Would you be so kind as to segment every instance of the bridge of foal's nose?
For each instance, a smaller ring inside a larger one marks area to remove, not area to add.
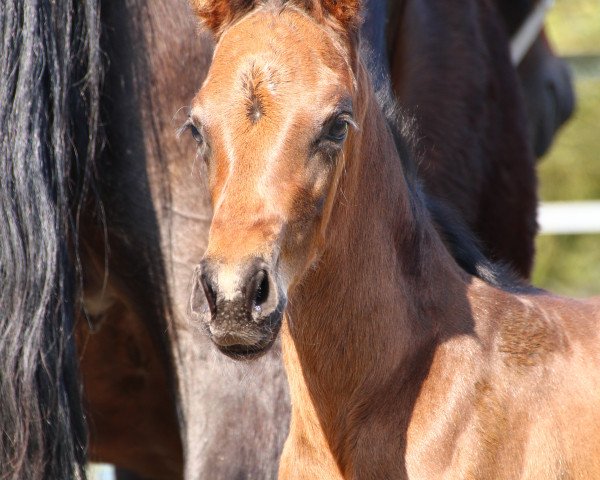
[[[244,336],[249,337],[245,340],[250,344],[254,340],[250,334],[252,328],[260,326],[270,319],[272,314],[278,309],[279,297],[277,286],[272,272],[267,263],[261,260],[251,260],[242,265],[233,267],[220,264],[209,259],[205,259],[200,266],[199,285],[196,286],[196,296],[201,292],[205,295],[210,311],[209,328],[216,342],[221,343],[239,342],[244,341]]]

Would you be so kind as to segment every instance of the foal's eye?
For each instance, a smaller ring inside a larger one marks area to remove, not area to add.
[[[198,128],[194,125],[190,123],[188,127],[194,140],[199,144],[203,144],[203,138],[202,134]]]
[[[336,117],[332,122],[329,128],[327,135],[328,139],[337,143],[340,143],[344,141],[348,133],[349,125],[349,121],[342,117]]]

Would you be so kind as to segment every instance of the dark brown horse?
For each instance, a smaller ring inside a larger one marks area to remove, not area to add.
[[[189,278],[204,248],[211,215],[205,191],[198,188],[200,179],[191,164],[194,156],[193,141],[177,139],[176,131],[186,117],[187,109],[176,115],[188,103],[195,85],[204,79],[214,44],[208,35],[199,36],[187,3],[166,1],[103,4],[104,49],[110,61],[105,74],[103,93],[106,147],[97,162],[97,189],[103,201],[104,218],[86,211],[81,238],[85,245],[85,309],[95,330],[89,331],[86,321],[79,321],[79,344],[91,435],[90,456],[92,460],[110,462],[150,479],[197,478],[203,479],[268,478],[275,476],[278,455],[287,430],[289,402],[280,362],[275,353],[257,369],[241,369],[213,354],[206,339],[187,324]]]
[[[503,28],[511,40],[511,57],[517,69],[518,77],[526,107],[530,142],[537,157],[543,156],[548,150],[558,129],[569,119],[573,112],[575,102],[571,74],[567,63],[556,55],[551,47],[543,26],[543,21],[546,11],[543,4],[548,4],[548,0],[495,0],[495,4],[502,21]],[[370,45],[369,68],[373,75],[375,87],[379,88],[390,75],[390,61],[393,65],[396,52],[401,47],[406,34],[403,25],[402,13],[410,1],[370,0],[365,5],[365,17],[361,35]],[[422,10],[421,15],[428,13]]]
[[[376,96],[358,46],[359,1],[314,0],[282,3],[276,0],[243,7],[221,0],[197,0],[196,13],[219,37],[209,75],[193,102],[188,125],[198,145],[198,155],[205,166],[214,211],[206,254],[199,266],[191,302],[194,313],[220,351],[237,359],[254,358],[269,350],[282,326],[283,352],[292,401],[292,420],[279,471],[280,479],[499,479],[598,478],[600,474],[600,298],[584,301],[560,298],[515,282],[480,257],[471,268],[482,278],[465,274],[447,249],[442,234],[470,258],[478,258],[477,250],[469,237],[439,216],[434,223],[414,169],[407,137],[415,128],[400,119],[400,129],[382,113],[386,107]]]
[[[567,63],[556,55],[552,49],[543,26],[543,21],[549,1],[545,0],[496,0],[495,4],[502,21],[502,25],[511,42],[511,57],[517,69],[519,81],[525,102],[530,142],[537,157],[541,157],[548,151],[557,131],[572,115],[575,103],[571,74]],[[402,13],[410,1],[370,0],[365,5],[364,23],[361,33],[363,39],[368,42],[372,51],[369,60],[369,65],[376,89],[383,85],[390,76],[390,68],[394,69],[395,55],[406,34],[402,29]],[[421,10],[421,14],[427,14],[426,10]]]
[[[392,19],[400,15],[391,67],[393,89],[401,106],[416,119],[416,134],[420,140],[418,150],[423,159],[419,169],[428,191],[445,200],[457,210],[482,241],[486,252],[491,258],[508,263],[524,277],[528,277],[532,267],[536,226],[536,201],[534,161],[527,142],[525,119],[515,74],[508,55],[508,40],[491,2],[461,2],[461,15],[456,15],[457,5],[449,2],[430,2],[408,1],[399,3],[399,11],[392,13]]]

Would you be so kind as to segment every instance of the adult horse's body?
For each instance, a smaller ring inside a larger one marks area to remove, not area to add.
[[[209,36],[199,36],[186,2],[166,1],[102,5],[104,23],[111,26],[103,41],[110,60],[104,85],[107,126],[106,154],[98,160],[98,183],[106,214],[110,260],[106,292],[102,291],[104,251],[100,224],[88,223],[82,237],[97,240],[87,248],[87,268],[85,304],[98,331],[88,336],[86,323],[80,323],[83,377],[89,400],[92,459],[116,463],[148,478],[209,478],[273,478],[289,418],[287,392],[280,363],[275,353],[257,369],[236,369],[212,353],[206,339],[186,324],[189,285],[192,269],[205,244],[210,214],[205,192],[197,189],[198,177],[190,163],[194,156],[191,142],[178,140],[175,133],[186,113],[174,115],[189,102],[191,83],[203,80],[214,46]],[[165,318],[171,323],[166,338]],[[179,417],[174,416],[176,404]]]
[[[385,120],[357,46],[359,2],[327,0],[292,3],[269,2],[244,8],[233,2],[197,0],[197,13],[220,37],[207,80],[194,100],[188,123],[205,166],[214,210],[207,250],[199,267],[191,303],[196,316],[221,352],[236,358],[253,358],[269,349],[283,324],[283,348],[292,401],[292,421],[280,468],[281,479],[440,479],[444,478],[499,479],[598,478],[600,474],[600,300],[574,301],[515,284],[481,257],[468,237],[448,224],[440,230],[458,246],[459,254],[484,280],[466,274],[452,258],[429,214],[405,144],[409,126],[397,135]]]

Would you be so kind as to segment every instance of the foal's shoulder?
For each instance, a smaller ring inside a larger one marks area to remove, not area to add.
[[[589,345],[600,352],[600,297],[581,299],[561,296],[543,290],[527,293],[514,295],[521,303],[530,305],[529,323],[536,325],[545,325],[545,330],[555,332],[553,337],[561,339],[556,346],[561,346],[563,350],[571,350],[577,345]]]
[[[476,322],[479,326],[478,337],[486,338],[496,358],[509,369],[521,372],[537,367],[542,367],[552,364],[555,359],[567,357],[579,349],[598,351],[600,355],[600,298],[585,300],[562,297],[543,290],[522,288],[515,291],[478,279],[470,285],[471,292],[470,297],[472,310],[477,317]]]

